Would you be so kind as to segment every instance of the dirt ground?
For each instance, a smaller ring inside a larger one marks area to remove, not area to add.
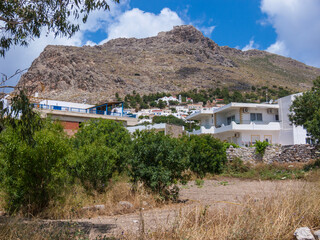
[[[217,180],[206,180],[201,188],[191,181],[188,185],[181,187],[180,196],[181,203],[168,205],[162,208],[153,209],[135,213],[113,216],[101,216],[89,219],[79,219],[74,221],[91,227],[88,230],[90,239],[95,239],[102,236],[111,236],[114,234],[121,234],[127,232],[135,232],[139,231],[141,221],[144,221],[145,231],[150,231],[157,227],[164,227],[172,225],[177,216],[201,206],[206,206],[209,208],[219,208],[228,209],[229,206],[240,205],[248,198],[253,198],[258,200],[262,198],[268,197],[277,192],[304,187],[304,182],[292,180],[278,181],[260,181],[231,179],[225,178]]]

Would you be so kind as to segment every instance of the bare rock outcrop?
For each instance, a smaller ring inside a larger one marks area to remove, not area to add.
[[[111,40],[102,45],[77,47],[67,46],[47,46],[37,59],[35,59],[28,71],[21,78],[18,85],[28,87],[30,94],[40,93],[38,97],[80,102],[95,103],[105,100],[111,100],[117,92],[121,97],[134,91],[144,94],[159,92],[176,92],[194,89],[202,89],[228,86],[232,89],[244,90],[248,89],[253,85],[265,85],[270,86],[274,85],[293,88],[298,91],[306,89],[312,86],[312,80],[320,74],[320,69],[308,66],[292,59],[257,50],[250,50],[245,52],[225,46],[221,47],[192,26],[178,26],[167,32],[160,32],[157,36],[142,39],[128,38],[122,38]]]

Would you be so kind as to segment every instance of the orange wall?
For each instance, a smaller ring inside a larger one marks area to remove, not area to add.
[[[69,130],[78,130],[79,128],[79,122],[75,122],[61,121],[61,123],[64,128],[64,129]]]

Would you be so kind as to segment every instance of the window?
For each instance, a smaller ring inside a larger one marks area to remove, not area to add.
[[[262,121],[263,120],[262,117],[262,113],[250,113],[250,120],[253,121]]]
[[[264,141],[268,142],[268,143],[272,144],[272,135],[264,135]]]
[[[279,115],[277,115],[279,114],[275,115],[275,120],[278,121],[279,121]]]
[[[232,121],[235,121],[235,115],[228,117],[227,120],[227,125],[230,125]]]
[[[255,144],[257,142],[255,141],[260,141],[260,135],[251,135],[251,144]]]

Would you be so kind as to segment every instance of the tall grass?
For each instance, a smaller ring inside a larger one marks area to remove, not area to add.
[[[106,215],[110,216],[114,215],[131,213],[137,211],[140,207],[142,201],[144,209],[147,209],[164,205],[164,203],[158,202],[156,196],[144,190],[143,186],[139,186],[134,192],[132,189],[132,185],[125,179],[119,179],[121,180],[108,184],[110,185],[106,191],[102,193],[95,191],[88,192],[79,184],[75,184],[65,190],[62,197],[57,200],[50,202],[48,207],[33,218],[58,220],[59,219],[66,219],[89,218],[101,215]],[[126,207],[120,204],[121,201],[127,201],[133,205],[130,207]],[[96,205],[104,205],[104,209],[97,209],[93,207]],[[14,215],[17,217],[23,217],[22,213],[18,212]],[[1,193],[0,195],[0,202],[1,204]],[[0,204],[0,212],[2,209]]]
[[[247,199],[244,204],[237,206],[236,205],[223,210],[211,209],[210,210],[205,207],[197,207],[191,211],[177,216],[174,224],[170,227],[160,226],[155,231],[139,236],[131,234],[126,234],[126,239],[133,239],[138,237],[146,239],[195,239],[199,240],[212,239],[222,240],[225,239],[231,240],[246,239],[257,239],[272,240],[277,239],[286,240],[293,239],[293,232],[297,227],[307,226],[314,230],[320,228],[320,203],[319,199],[320,189],[320,183],[308,183],[298,189],[291,188],[284,192],[280,191],[269,197],[259,200],[252,197]]]

